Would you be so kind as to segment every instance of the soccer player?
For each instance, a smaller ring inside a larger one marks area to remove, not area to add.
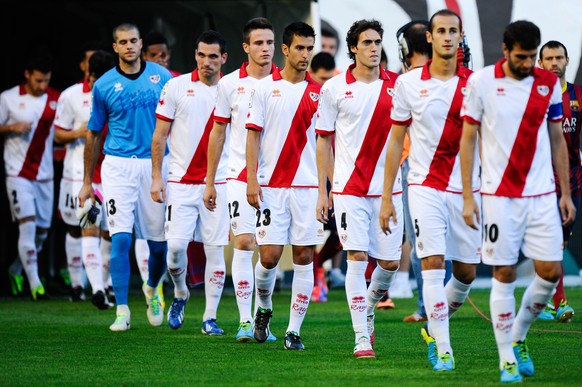
[[[60,92],[50,87],[54,58],[46,47],[33,48],[27,60],[24,72],[25,82],[2,92],[0,96],[0,134],[4,134],[4,159],[7,190],[12,217],[19,225],[18,249],[19,257],[29,282],[32,300],[46,299],[47,295],[39,276],[37,258],[47,237],[52,218],[53,208],[53,142],[55,129],[53,123],[55,117],[57,102]]]
[[[531,325],[546,305],[560,277],[563,248],[562,226],[569,226],[575,218],[576,210],[571,198],[568,171],[568,151],[561,128],[562,116],[562,99],[561,86],[557,76],[546,70],[535,67],[537,48],[540,43],[540,29],[534,24],[523,19],[508,24],[504,32],[502,47],[505,58],[472,74],[467,85],[462,112],[464,122],[460,148],[464,199],[463,216],[467,225],[478,231],[481,214],[479,203],[474,194],[473,173],[476,164],[476,138],[479,133],[481,151],[483,238],[482,250],[484,263],[493,267],[493,274],[490,298],[491,319],[499,355],[499,365],[502,382],[518,382],[534,373],[534,366],[528,351],[526,336]],[[520,249],[526,257],[533,259],[535,275],[522,297],[519,312],[515,315],[516,266]],[[558,207],[552,163],[560,182],[561,196]]]
[[[250,94],[258,80],[270,75],[274,68],[273,60],[274,50],[274,28],[266,18],[255,18],[248,21],[243,28],[243,48],[249,60],[243,63],[240,68],[223,77],[218,83],[217,99],[213,125],[208,144],[208,159],[205,190],[203,200],[207,209],[213,212],[218,211],[217,207],[228,204],[231,228],[234,235],[234,252],[232,260],[232,275],[239,315],[239,326],[236,336],[237,342],[251,342],[253,338],[252,324],[253,316],[252,306],[254,286],[254,270],[252,260],[255,247],[255,226],[256,222],[255,209],[246,201],[246,158],[245,154],[247,133],[245,123],[249,107]],[[228,146],[228,163],[225,170],[219,170],[220,160],[226,146]],[[218,198],[218,193],[224,180],[226,173],[226,197]],[[230,123],[230,133],[227,131]]]
[[[142,59],[157,63],[167,68],[174,77],[182,74],[169,68],[171,57],[171,49],[166,38],[162,33],[156,31],[152,31],[144,37],[143,42]]]
[[[104,239],[109,239],[106,217],[102,217],[101,225],[95,225],[89,229],[81,229],[76,214],[78,207],[77,195],[83,182],[84,166],[83,157],[87,125],[90,117],[91,101],[91,90],[95,81],[103,74],[115,66],[115,58],[111,53],[101,50],[92,50],[89,56],[89,65],[86,70],[86,76],[83,81],[71,86],[63,91],[58,101],[55,122],[55,142],[66,144],[66,155],[64,160],[63,175],[60,186],[59,212],[68,229],[65,240],[68,268],[72,285],[71,301],[79,301],[84,300],[84,280],[83,265],[92,289],[92,303],[99,309],[108,309],[113,306],[105,295],[105,288],[103,272],[103,262],[100,247],[100,233]],[[100,184],[100,174],[94,174],[94,183]],[[105,246],[110,247],[110,243],[103,242]]]
[[[255,268],[256,302],[258,306],[254,322],[254,337],[259,342],[266,342],[270,332],[269,322],[272,316],[272,295],[275,284],[277,267],[285,245],[292,244],[294,271],[289,321],[283,346],[290,350],[304,350],[300,335],[300,329],[307,311],[314,284],[312,260],[315,246],[323,242],[323,229],[313,215],[317,199],[317,171],[315,151],[315,116],[321,86],[308,75],[307,71],[315,43],[315,33],[312,27],[303,22],[294,22],[285,27],[281,46],[285,61],[284,69],[274,69],[271,75],[258,81],[251,97],[249,113],[246,121],[247,135],[246,159],[247,177],[247,200],[256,210],[256,233],[260,256]]]
[[[432,59],[420,68],[414,69],[400,76],[396,84],[391,117],[393,122],[391,139],[388,145],[385,181],[380,220],[382,229],[386,232],[391,230],[388,220],[399,220],[392,201],[393,182],[398,170],[406,129],[410,139],[408,185],[409,210],[414,229],[416,254],[421,261],[423,284],[423,296],[428,322],[420,331],[428,345],[428,358],[435,371],[451,371],[455,369],[455,364],[449,331],[449,319],[464,303],[476,274],[476,267],[480,260],[480,230],[468,228],[461,217],[463,203],[459,156],[458,152],[462,125],[460,113],[464,89],[470,72],[457,61],[457,50],[463,35],[462,22],[459,16],[452,11],[445,9],[436,12],[431,17],[426,35],[428,42],[432,44]],[[468,176],[472,192],[479,189],[479,166],[475,165]],[[445,259],[453,261],[452,276],[445,287]]]
[[[151,183],[151,140],[155,124],[155,108],[163,87],[172,76],[166,68],[155,63],[141,60],[140,55],[142,43],[138,27],[129,23],[122,23],[113,29],[113,48],[119,57],[118,65],[106,73],[95,82],[92,91],[92,107],[84,153],[84,174],[83,185],[79,193],[79,204],[82,208],[86,200],[95,201],[92,184],[95,165],[100,152],[102,132],[108,126],[104,149],[105,156],[102,166],[101,174],[112,245],[110,264],[111,277],[117,303],[116,318],[109,330],[124,331],[130,329],[131,316],[128,304],[128,293],[130,272],[129,253],[134,229],[137,238],[147,239],[150,250],[149,269],[149,279],[142,289],[146,298],[148,320],[151,325],[158,326],[163,323],[163,310],[157,287],[166,269],[165,255],[168,248],[164,238],[164,205],[152,201],[148,194]]]
[[[221,184],[216,201],[218,205],[213,213],[205,208],[203,202],[206,173],[208,141],[212,127],[217,88],[221,75],[221,67],[227,60],[225,37],[215,31],[210,30],[201,34],[196,41],[195,57],[198,67],[191,73],[182,75],[169,81],[162,92],[156,111],[156,126],[152,143],[152,174],[151,197],[155,202],[162,203],[166,200],[166,191],[162,169],[164,154],[170,131],[170,162],[167,192],[166,237],[168,244],[167,264],[169,274],[174,284],[174,298],[168,313],[168,325],[173,329],[179,329],[183,323],[185,306],[190,296],[186,282],[188,244],[195,234],[201,236],[206,255],[205,284],[206,306],[203,317],[202,333],[210,335],[221,335],[225,332],[217,325],[216,316],[224,285],[225,275],[224,246],[228,245],[229,232],[228,225],[228,211],[225,185]],[[226,176],[225,172],[228,153],[224,150],[218,157],[220,161],[217,183],[224,183]]]
[[[552,72],[559,77],[562,93],[562,108],[563,112],[562,125],[562,131],[568,148],[570,172],[569,178],[572,200],[577,210],[579,208],[581,191],[581,171],[580,140],[582,120],[582,112],[579,107],[582,100],[582,88],[566,81],[566,68],[569,63],[569,59],[566,47],[558,41],[549,41],[542,46],[539,52],[538,64],[543,68]],[[542,314],[547,319],[555,319],[561,322],[570,322],[574,314],[573,308],[568,304],[564,290],[563,282],[564,274],[562,265],[562,272],[553,299],[554,311],[547,307],[537,318],[542,318]],[[571,236],[574,223],[563,227],[564,247],[565,248]],[[559,178],[555,174],[557,195],[560,199],[560,189]]]
[[[374,309],[379,300],[387,291],[399,265],[403,232],[403,224],[391,224],[392,233],[387,235],[382,232],[378,222],[370,221],[379,217],[386,155],[386,146],[390,133],[390,112],[394,87],[398,74],[386,70],[380,66],[383,30],[381,23],[375,20],[358,20],[351,25],[346,38],[349,55],[354,63],[344,72],[332,78],[322,87],[321,98],[316,126],[319,191],[316,212],[316,219],[324,224],[329,221],[329,209],[334,203],[337,230],[347,255],[346,293],[355,336],[354,356],[358,358],[374,357]],[[395,206],[398,218],[402,218],[401,183],[399,174],[394,176]],[[328,198],[327,183],[330,157],[332,150],[332,137],[335,133],[335,158],[331,194]],[[370,285],[366,287],[365,273],[368,263],[368,254],[377,259],[378,263],[371,277]]]

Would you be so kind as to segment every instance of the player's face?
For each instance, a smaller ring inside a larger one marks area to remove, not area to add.
[[[89,60],[91,57],[95,52],[94,50],[87,50],[89,51],[85,51],[85,55],[83,59],[80,63],[80,68],[83,73],[84,73],[84,77],[87,78],[89,77]]]
[[[257,29],[252,31],[249,36],[249,43],[243,43],[243,48],[249,57],[249,60],[260,66],[271,66],[273,58],[275,46],[274,45],[274,34],[272,30],[268,29]]]
[[[288,47],[283,43],[283,52],[286,57],[286,66],[289,66],[299,72],[308,70],[307,69],[313,53],[315,39],[312,37],[306,37],[294,35],[290,47]]]
[[[566,57],[565,51],[563,47],[559,47],[557,48],[545,48],[542,53],[542,58],[538,59],[538,63],[541,67],[554,73],[560,78],[564,78],[566,72],[566,68],[569,62],[569,58]]]
[[[380,66],[382,46],[382,39],[380,35],[376,30],[369,29],[360,33],[358,37],[358,41],[357,45],[350,48],[355,55],[356,63],[357,66],[364,66],[368,68],[374,68]]]
[[[226,53],[221,54],[219,44],[208,44],[200,42],[195,54],[199,76],[211,82],[218,79],[220,73],[221,67],[226,61]]]
[[[169,64],[170,56],[170,52],[166,44],[161,43],[159,44],[155,44],[149,45],[147,49],[143,54],[143,59],[157,63],[167,68]]]
[[[141,52],[142,46],[142,41],[137,30],[135,29],[125,31],[121,30],[117,31],[116,38],[116,42],[112,44],[114,51],[120,56],[120,60],[130,65],[135,63],[139,58]]]
[[[439,15],[433,18],[433,28],[432,32],[427,32],[427,39],[429,43],[432,43],[433,51],[433,57],[439,57],[446,60],[456,58],[457,54],[457,49],[462,38],[462,32],[460,28],[460,21],[455,15]]]
[[[336,55],[338,47],[338,43],[336,39],[332,37],[325,36],[321,36],[321,46],[322,44],[321,50],[322,52],[326,52],[334,56]]]
[[[519,79],[525,78],[531,74],[536,63],[537,49],[525,50],[516,42],[510,52],[504,44],[503,49],[507,62],[508,68],[514,78]]]
[[[48,87],[51,77],[51,72],[47,73],[43,73],[37,70],[30,71],[26,70],[25,72],[26,84],[26,89],[28,93],[36,97],[43,95]]]

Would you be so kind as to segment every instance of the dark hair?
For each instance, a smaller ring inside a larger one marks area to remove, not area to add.
[[[382,39],[383,34],[383,30],[381,22],[374,19],[370,20],[366,20],[362,19],[354,22],[347,33],[346,40],[348,51],[348,55],[351,60],[355,60],[355,54],[351,51],[351,47],[357,46],[359,35],[366,30],[371,29],[377,31]]]
[[[328,70],[334,70],[336,66],[334,56],[326,52],[319,52],[313,56],[310,67],[313,72],[317,72],[321,68]]]
[[[308,24],[303,22],[297,21],[299,22],[294,22],[286,26],[283,32],[282,43],[289,47],[290,47],[294,36],[311,37],[315,38],[315,32],[313,28]]]
[[[116,61],[115,56],[111,53],[107,51],[103,50],[96,50],[89,60],[89,73],[96,78],[100,77],[106,72],[112,68],[116,66]]]
[[[113,38],[113,42],[117,43],[117,32],[120,31],[126,31],[135,30],[137,31],[138,37],[140,37],[140,33],[139,29],[136,24],[128,23],[123,23],[113,28],[112,34]]]
[[[451,10],[447,9],[441,9],[433,14],[430,19],[429,21],[428,30],[432,33],[434,26],[434,25],[433,21],[435,17],[440,16],[454,16],[458,18],[460,31],[463,31],[462,20],[460,16],[455,12]]]
[[[432,45],[427,40],[426,36],[426,32],[428,29],[428,25],[420,23],[413,24],[408,28],[404,31],[403,35],[407,41],[409,53],[410,57],[414,53],[426,55],[430,57],[432,54]]]
[[[55,65],[55,59],[48,46],[44,45],[40,45],[42,46],[37,46],[32,49],[29,54],[26,61],[25,70],[28,70],[29,72],[38,71],[44,74],[51,73]]]
[[[249,44],[250,42],[250,35],[252,31],[259,29],[268,29],[274,32],[274,28],[268,19],[262,17],[258,17],[249,20],[243,27],[243,42]]]
[[[339,36],[335,28],[334,28],[326,21],[325,20],[321,20],[321,35],[324,37],[330,37],[335,39],[338,45],[339,45]]]
[[[86,42],[81,46],[81,50],[79,52],[79,61],[83,61],[85,59],[87,51],[90,51],[105,50],[111,46],[108,46],[103,42],[99,40],[92,40]]]
[[[169,48],[168,42],[165,36],[161,33],[157,31],[150,31],[143,39],[143,50],[147,50],[147,49],[150,45],[163,44],[167,46]]]
[[[540,48],[539,54],[539,58],[543,60],[543,58],[542,54],[545,48],[552,49],[562,48],[564,49],[565,57],[568,58],[568,53],[567,49],[564,44],[558,41],[552,40],[551,40],[547,42]]]
[[[207,30],[200,35],[196,41],[195,46],[197,50],[200,43],[211,44],[219,44],[221,55],[227,52],[226,45],[226,41],[222,34],[216,31],[212,30]]]
[[[520,47],[525,50],[530,50],[537,49],[541,40],[541,34],[539,28],[532,22],[525,20],[518,20],[507,25],[503,35],[503,42],[509,51],[513,50],[514,44],[519,44]]]

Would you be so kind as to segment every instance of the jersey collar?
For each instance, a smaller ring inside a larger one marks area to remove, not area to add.
[[[357,64],[353,63],[348,67],[348,69],[346,72],[346,82],[349,84],[356,82],[356,78],[353,76],[352,72],[356,65]],[[384,80],[389,80],[390,78],[388,71],[387,71],[381,67],[380,66],[380,70],[379,79]]]
[[[280,71],[283,69],[274,66],[272,70],[272,77],[274,81],[278,81],[283,79],[280,73]],[[310,76],[308,71],[306,71],[305,74],[305,81],[307,81],[309,83],[318,83]]]
[[[196,82],[200,80],[199,75],[198,68],[197,68],[193,70],[191,76],[191,80],[192,82]],[[223,75],[223,74],[221,71],[219,75],[221,79]]]
[[[504,71],[502,65],[508,60],[505,58],[501,58],[495,65],[494,70],[494,74],[495,78],[501,78],[506,77],[506,75]],[[533,75],[535,79],[536,78],[540,76],[541,69],[537,67],[534,67],[531,75]]]
[[[430,75],[429,67],[432,62],[432,58],[425,63],[426,64],[422,67],[421,80],[427,80],[432,78],[431,73]],[[470,70],[466,68],[458,63],[457,66],[456,71],[456,75],[461,78],[467,78],[470,74]]]
[[[242,64],[239,70],[239,78],[244,78],[248,76],[249,76],[246,70],[247,65],[248,67],[249,62],[247,61]],[[271,69],[271,73],[273,73],[276,68],[276,66],[272,63]]]

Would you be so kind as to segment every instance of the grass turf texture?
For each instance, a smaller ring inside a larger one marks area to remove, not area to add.
[[[301,385],[358,386],[392,385],[401,386],[483,386],[499,384],[498,357],[491,325],[467,302],[451,320],[451,335],[457,368],[454,372],[439,373],[432,371],[426,358],[426,347],[419,333],[422,323],[403,323],[403,317],[415,310],[415,299],[397,299],[394,310],[376,310],[376,359],[355,359],[352,355],[354,340],[344,289],[331,289],[328,303],[311,303],[300,334],[307,350],[300,352],[283,350],[283,341],[289,313],[290,291],[285,289],[274,295],[274,311],[271,327],[278,340],[273,343],[236,343],[234,337],[238,327],[238,311],[232,289],[225,289],[218,313],[218,323],[226,331],[224,336],[206,336],[201,333],[201,319],[204,307],[204,294],[195,289],[186,308],[184,325],[176,331],[170,329],[165,318],[162,327],[152,327],[147,323],[145,300],[137,291],[129,297],[133,325],[129,332],[110,332],[108,328],[114,319],[115,311],[99,311],[89,302],[71,303],[65,297],[36,302],[22,299],[0,298],[0,322],[1,330],[0,381],[1,386],[60,386],[64,385],[133,386],[217,385],[240,386],[244,385],[273,386]],[[535,367],[535,377],[525,379],[528,384],[562,386],[582,385],[582,287],[568,287],[566,291],[572,307],[579,312],[570,324],[536,320],[528,336],[528,344]],[[474,289],[469,296],[476,306],[489,318],[489,290]],[[518,305],[524,289],[516,290]],[[171,300],[167,297],[166,314]]]

